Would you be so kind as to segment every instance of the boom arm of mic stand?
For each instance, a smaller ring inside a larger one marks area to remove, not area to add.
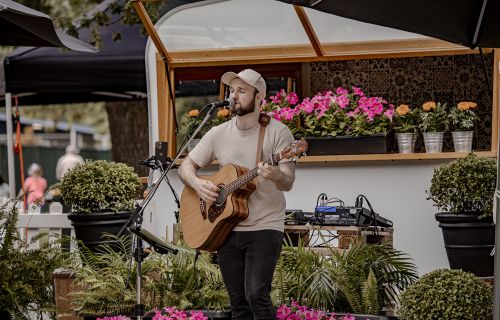
[[[163,172],[160,177],[158,181],[152,188],[148,193],[146,197],[136,209],[125,225],[122,228],[117,235],[119,236],[123,233],[126,228],[130,228],[131,223],[135,221],[135,226],[133,227],[136,231],[140,230],[141,225],[143,220],[143,213],[146,207],[149,203],[156,192],[160,184],[165,178],[176,162],[183,153],[187,147],[189,143],[198,133],[205,125],[213,114],[217,106],[215,103],[211,103],[203,108],[210,106],[205,117],[200,124],[193,133],[189,139],[182,147],[179,151],[176,156],[169,165]]]

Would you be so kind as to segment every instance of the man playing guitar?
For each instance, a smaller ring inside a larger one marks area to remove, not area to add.
[[[248,198],[248,217],[236,225],[227,239],[216,252],[224,281],[229,294],[233,319],[275,319],[276,315],[270,296],[272,278],[281,251],[284,227],[285,207],[285,199],[283,191],[289,191],[292,187],[295,177],[295,162],[284,160],[274,165],[264,162],[271,154],[278,153],[294,141],[291,131],[281,122],[267,118],[268,123],[260,124],[260,106],[266,94],[266,83],[260,74],[248,68],[237,74],[233,72],[226,72],[220,80],[230,87],[230,97],[235,100],[232,112],[236,115],[229,121],[213,128],[206,134],[181,164],[179,171],[180,178],[186,186],[195,190],[200,199],[209,204],[216,202],[220,188],[212,182],[197,175],[197,170],[217,160],[221,167],[230,164],[252,169],[258,161],[258,175],[254,180],[256,188]],[[262,159],[255,160],[261,152]],[[257,153],[260,145],[262,151]]]

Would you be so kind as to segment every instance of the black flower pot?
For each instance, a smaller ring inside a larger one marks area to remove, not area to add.
[[[307,155],[338,155],[361,154],[382,154],[390,151],[393,145],[394,135],[391,130],[387,135],[381,134],[366,136],[348,136],[326,137],[307,137],[308,145]]]
[[[461,269],[465,271],[474,273],[476,276],[483,277],[493,276],[494,270],[494,258],[490,254],[495,245],[495,227],[491,218],[478,219],[478,214],[460,214],[438,213],[434,216],[438,222],[442,232],[450,268],[455,269]]]
[[[118,235],[119,232],[128,221],[132,213],[133,212],[101,212],[99,213],[92,213],[84,214],[74,213],[68,214],[68,218],[74,228],[76,239],[80,241],[86,247],[92,252],[97,253],[102,252],[102,246],[106,244],[119,251],[122,249],[117,245],[116,241],[106,236],[106,234]],[[127,240],[131,240],[131,234],[127,229],[122,235],[126,236]]]

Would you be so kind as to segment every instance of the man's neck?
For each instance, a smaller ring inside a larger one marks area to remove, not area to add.
[[[258,125],[259,121],[259,112],[253,112],[242,116],[237,116],[236,119],[236,125],[238,129],[243,130],[248,130],[254,128]]]

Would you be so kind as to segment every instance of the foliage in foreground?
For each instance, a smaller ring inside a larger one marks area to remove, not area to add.
[[[142,268],[143,277],[142,288],[142,301],[147,312],[159,307],[176,306],[182,310],[197,309],[205,309],[220,310],[228,308],[229,302],[218,266],[211,263],[209,254],[202,254],[197,261],[195,272],[193,265],[195,251],[190,249],[179,247],[178,254],[161,255],[153,252],[143,261]],[[73,294],[73,301],[75,309],[82,314],[124,314],[129,312],[136,300],[136,262],[130,259],[125,253],[114,250],[107,245],[102,253],[93,253],[89,251],[82,251],[81,254],[84,265],[76,270],[76,285],[87,289]],[[123,244],[126,248],[125,238],[115,239]]]
[[[62,242],[55,236],[44,233],[33,238],[29,243],[21,239],[16,229],[18,211],[15,205],[17,201],[10,201],[0,207],[0,310],[9,312],[14,319],[42,319],[45,314],[49,314],[55,319],[55,305],[52,281],[52,272],[66,264],[68,257],[68,253],[63,253],[60,246]],[[36,242],[40,243],[38,248],[33,247]]]
[[[298,247],[285,246],[275,274],[273,289],[274,301],[278,304],[286,304],[292,299],[313,308],[329,311],[333,306],[336,311],[370,314],[379,314],[383,306],[394,304],[398,299],[398,293],[416,281],[418,275],[415,266],[405,254],[388,246],[372,244],[365,245],[358,242],[353,244],[350,250],[340,252],[330,246],[328,255],[316,253],[303,246],[299,243]]]

